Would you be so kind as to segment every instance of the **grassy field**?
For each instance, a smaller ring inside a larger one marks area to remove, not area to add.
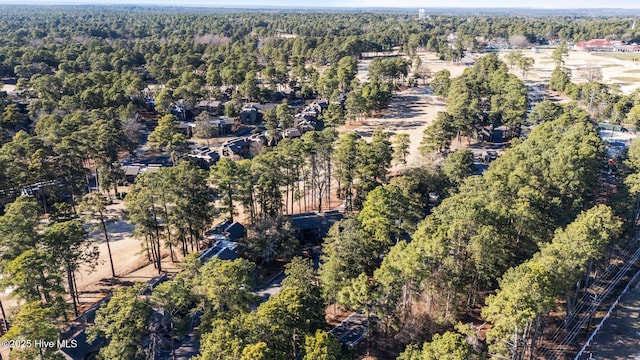
[[[612,52],[608,53],[591,53],[592,56],[605,57],[616,58],[614,59],[625,60],[633,61],[635,62],[640,61],[640,54],[638,53],[629,53],[615,52]]]

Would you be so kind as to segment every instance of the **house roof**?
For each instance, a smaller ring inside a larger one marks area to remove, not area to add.
[[[61,333],[61,340],[76,340],[78,346],[72,347],[61,348],[60,352],[66,359],[75,360],[84,359],[93,353],[97,353],[101,346],[103,346],[106,341],[105,337],[99,337],[90,344],[87,340],[86,329],[89,324],[93,324],[95,320],[96,311],[111,298],[108,296],[101,300],[79,316],[73,320],[72,324],[68,331]]]
[[[87,336],[86,331],[83,330],[75,336],[68,339],[69,340],[75,340],[78,346],[73,346],[65,347],[61,348],[60,351],[66,359],[73,360],[85,359],[89,355],[93,353],[97,354],[100,348],[106,343],[106,339],[103,337],[99,337],[90,344],[87,340]]]
[[[246,104],[241,108],[241,112],[257,112],[258,110],[256,106],[250,104]]]
[[[200,101],[197,105],[197,107],[203,107],[216,108],[220,106],[221,102],[219,101],[213,100],[215,101],[208,100],[210,101],[204,100],[202,101]]]
[[[217,126],[228,125],[234,125],[235,123],[235,119],[230,117],[222,117],[222,118],[215,120],[212,121],[212,123],[219,125]]]
[[[229,218],[225,218],[224,220],[214,226],[213,228],[206,232],[207,235],[214,234],[221,234],[227,226],[231,224],[231,222]]]
[[[228,235],[229,240],[234,241],[244,236],[245,234],[245,227],[241,224],[238,222],[234,222],[226,227],[225,231]]]
[[[219,259],[224,260],[234,260],[238,258],[238,257],[237,253],[233,250],[229,248],[225,247],[219,252],[216,255]]]
[[[232,260],[237,258],[238,256],[235,251],[237,247],[237,243],[231,241],[225,240],[217,240],[214,245],[201,254],[199,258],[201,262],[205,262],[212,258],[212,257],[216,256],[222,260]]]
[[[125,167],[124,168],[125,172],[125,176],[137,176],[140,171],[141,166],[127,166]]]
[[[636,50],[638,45],[634,44],[627,45],[620,41],[612,41],[605,39],[593,39],[588,41],[578,42],[575,47],[588,49],[591,48],[613,48],[625,50]]]
[[[282,134],[283,138],[288,138],[299,137],[301,136],[301,132],[296,128],[287,128],[289,129],[285,129]]]
[[[289,215],[288,218],[296,229],[300,230],[327,229],[336,222],[342,219],[342,214],[336,211],[328,211],[330,212],[320,213],[312,212],[308,213]]]

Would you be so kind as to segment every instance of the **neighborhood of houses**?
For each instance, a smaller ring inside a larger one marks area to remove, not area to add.
[[[197,127],[194,117],[205,112],[209,115],[208,125],[213,129],[212,133],[216,137],[232,137],[219,146],[213,148],[209,146],[195,146],[187,156],[203,168],[207,169],[218,161],[222,157],[228,157],[234,159],[246,159],[251,158],[259,154],[265,146],[275,145],[279,139],[272,139],[267,136],[265,127],[261,123],[265,112],[276,107],[278,103],[274,102],[264,103],[247,103],[243,105],[237,117],[222,116],[221,110],[224,106],[224,101],[204,100],[196,104],[192,111],[186,112],[182,106],[175,106],[171,111],[179,120],[177,130],[188,138],[193,138]],[[303,100],[295,97],[291,100],[286,102],[295,114],[293,126],[285,129],[280,129],[280,138],[298,138],[307,132],[321,129],[322,123],[319,119],[321,113],[328,107],[329,103],[324,100]],[[138,175],[148,171],[154,171],[164,165],[168,165],[166,155],[150,159],[143,150],[140,157],[146,157],[144,161],[135,161],[128,160],[121,163],[125,182],[132,185]],[[154,101],[150,97],[147,103],[153,106]],[[345,96],[339,99],[340,104],[344,104]]]
[[[76,345],[61,348],[60,352],[67,360],[85,359],[95,355],[104,344],[106,339],[100,337],[92,342],[88,342],[85,329],[94,322],[96,310],[111,297],[107,296],[71,322],[69,330],[62,334],[61,339]],[[198,257],[202,263],[210,260],[214,257],[223,260],[234,260],[240,256],[237,252],[238,241],[246,235],[246,227],[237,221],[232,222],[228,219],[225,219],[206,232],[206,238],[210,246]],[[326,234],[331,226],[342,219],[343,214],[335,210],[321,213],[314,212],[291,215],[286,215],[290,222],[300,243],[306,246],[313,243],[317,244]],[[150,294],[154,287],[170,278],[166,273],[148,280],[146,293]],[[159,341],[158,351],[161,359],[171,359],[171,353],[166,349],[161,348],[163,341]],[[314,256],[311,250],[306,250],[304,255],[310,258]],[[162,317],[162,313],[156,316]]]
[[[285,100],[295,114],[293,126],[279,131],[280,139],[301,137],[304,133],[322,128],[321,114],[329,105],[328,101],[316,99],[305,101],[295,93],[268,103],[244,103],[236,118],[223,116],[224,101],[212,100],[204,100],[194,105],[192,110],[186,111],[183,104],[175,106],[171,111],[179,120],[177,129],[188,138],[194,137],[197,129],[195,119],[197,115],[205,113],[209,115],[208,122],[215,137],[230,139],[216,146],[202,145],[194,146],[187,156],[200,166],[206,169],[213,165],[223,156],[237,160],[252,158],[260,153],[265,147],[274,145],[279,139],[273,139],[268,136],[265,128],[261,125],[264,113]],[[246,227],[239,222],[235,222],[225,219],[207,232],[206,237],[210,245],[200,256],[202,263],[216,257],[223,260],[232,260],[238,258],[238,241],[246,235]],[[335,211],[287,215],[301,244],[305,245],[319,242],[331,226],[342,218],[342,213]],[[99,339],[93,343],[87,343],[84,331],[87,323],[91,323],[101,302],[74,321],[74,325],[69,332],[63,335],[63,339],[76,341],[80,347],[61,349],[67,359],[83,358],[91,353],[95,353],[103,343],[104,339]],[[163,166],[169,165],[165,155],[155,157],[143,146],[137,159],[121,162],[123,179],[126,184],[134,184],[139,174],[156,171]],[[640,45],[602,39],[595,39],[574,44],[574,50],[593,52],[640,52]],[[612,146],[629,141],[626,137],[622,140],[615,136],[627,129],[608,128],[605,124],[600,124],[599,129],[602,133],[609,132],[608,143]],[[546,84],[540,83],[530,87],[529,102],[534,103],[542,100]],[[150,289],[168,278],[165,275],[154,279],[148,283]],[[488,151],[484,156],[485,163],[498,157],[496,151]],[[345,98],[343,93],[339,101],[343,106]],[[147,103],[153,106],[153,98],[149,98]],[[148,134],[148,129],[143,131],[142,138]]]
[[[274,145],[280,139],[269,139],[264,128],[261,124],[264,112],[275,107],[278,103],[245,103],[236,118],[222,116],[220,110],[224,105],[223,101],[200,101],[189,113],[177,105],[171,112],[179,119],[177,129],[188,138],[194,137],[196,125],[192,120],[198,115],[206,112],[210,116],[208,122],[214,129],[215,137],[231,137],[218,147],[202,146],[195,146],[187,156],[200,166],[206,169],[213,165],[223,156],[234,159],[253,158],[266,146]],[[206,232],[206,248],[199,257],[203,263],[212,259],[233,260],[239,257],[238,248],[238,241],[247,235],[245,226],[237,221],[225,219]],[[286,216],[291,223],[296,236],[302,246],[306,248],[305,256],[312,257],[311,244],[318,244],[333,224],[342,219],[342,212],[335,211],[315,212],[290,215]],[[105,338],[99,338],[92,342],[87,342],[86,327],[94,321],[96,310],[110,298],[106,297],[73,321],[69,331],[63,334],[62,339],[72,342],[78,346],[65,348],[60,351],[66,359],[79,359],[93,356],[104,344]],[[321,100],[307,100],[306,105],[302,99],[295,99],[287,102],[295,115],[292,128],[280,129],[281,139],[301,137],[306,132],[322,128],[319,116],[328,106],[328,102]],[[140,162],[123,161],[121,170],[125,184],[134,184],[138,175],[155,171],[169,164],[166,154],[154,156],[144,144],[137,150]],[[153,278],[147,282],[147,292],[151,293],[152,289],[170,278],[165,274]],[[159,350],[160,358],[169,358],[169,352],[162,350],[161,344]],[[144,129],[140,135],[144,139],[150,130]]]

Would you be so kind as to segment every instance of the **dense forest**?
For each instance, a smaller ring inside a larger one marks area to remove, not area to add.
[[[98,233],[108,247],[111,277],[118,278],[110,245],[107,210],[113,201],[120,202],[148,261],[162,275],[165,257],[181,269],[156,286],[124,285],[110,293],[86,331],[88,343],[100,342],[99,359],[160,358],[162,346],[174,349],[194,327],[200,346],[196,359],[349,359],[371,353],[381,359],[433,359],[536,358],[545,348],[544,340],[562,312],[569,313],[612,251],[623,246],[630,236],[640,171],[640,142],[635,142],[616,164],[614,180],[604,181],[613,171],[596,123],[605,120],[640,129],[640,91],[623,95],[615,85],[601,83],[596,71],[586,82],[572,82],[574,76],[564,65],[570,43],[596,38],[640,43],[640,31],[630,26],[632,18],[561,16],[530,17],[429,15],[371,12],[194,12],[183,9],[102,7],[43,7],[0,6],[0,80],[16,89],[0,93],[0,289],[9,288],[19,306],[1,313],[2,340],[57,340],[70,330],[69,322],[82,312],[77,282],[81,271],[99,266],[99,250],[89,233]],[[385,112],[394,96],[407,88],[422,86],[447,102],[420,142],[421,166],[407,166],[410,137],[379,127],[367,137],[342,126]],[[205,166],[189,155],[205,142],[222,134],[211,126],[217,118],[233,119],[232,133],[248,127],[245,143],[261,138],[259,150],[245,156],[224,156]],[[531,103],[523,79],[534,63],[518,50],[531,45],[553,48],[555,67],[548,86],[572,101]],[[210,245],[209,230],[220,218],[245,222],[247,232],[237,241],[238,259],[201,261],[198,254]],[[342,216],[321,239],[302,243],[288,215],[327,211],[338,200]],[[482,172],[477,171],[473,154],[462,142],[483,141],[483,132],[503,128],[508,148]],[[333,336],[327,318],[339,312],[363,314],[366,340],[352,349]],[[433,52],[442,60],[456,63],[469,54],[483,53],[456,78],[446,70],[431,73],[422,66],[418,52]],[[256,295],[260,273],[280,263],[285,275],[279,292],[264,300]],[[150,153],[166,163],[129,181],[123,168]],[[11,351],[10,359],[60,359],[59,349],[24,346]],[[373,57],[365,78],[358,77],[360,59]],[[247,106],[262,107],[254,120],[244,118]],[[288,137],[303,120],[313,129]],[[491,49],[511,49],[504,61]],[[202,103],[216,103],[215,109],[202,110]],[[192,123],[193,133],[181,130]]]

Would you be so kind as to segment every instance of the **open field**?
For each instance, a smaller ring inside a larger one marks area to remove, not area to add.
[[[632,53],[612,52],[605,52],[601,53],[591,53],[593,56],[610,58],[627,61],[632,61],[636,62],[640,61],[640,54],[636,53]]]
[[[445,104],[435,101],[429,93],[427,87],[421,86],[402,91],[394,95],[389,109],[379,116],[366,118],[359,122],[349,125],[342,126],[339,130],[340,132],[349,131],[354,131],[361,135],[365,140],[370,140],[373,132],[376,128],[380,127],[392,136],[391,140],[393,141],[393,135],[400,133],[405,133],[409,134],[410,140],[410,153],[407,158],[407,166],[419,166],[423,161],[418,149],[422,138],[422,134],[425,128],[429,126],[439,111],[445,111]],[[390,169],[393,171],[399,169],[400,165]]]
[[[369,139],[374,129],[380,126],[386,131],[392,134],[401,133],[409,133],[411,141],[410,154],[408,158],[408,166],[418,166],[423,160],[420,155],[418,149],[424,129],[434,120],[438,112],[446,110],[446,104],[436,102],[425,86],[400,91],[394,95],[389,109],[378,116],[366,118],[355,124],[341,127],[339,131],[357,131],[365,140]],[[628,60],[630,54],[618,54],[592,53],[571,51],[566,59],[565,66],[571,69],[574,83],[584,82],[586,69],[593,68],[600,68],[603,76],[603,82],[610,84],[618,84],[624,93],[630,93],[640,86],[640,77],[630,76],[632,74],[640,74],[640,63]],[[542,49],[537,51],[529,50],[522,50],[525,55],[534,58],[535,62],[532,70],[527,73],[524,80],[528,83],[548,82],[552,71],[555,67],[555,63],[552,58],[552,49]],[[443,69],[449,70],[452,77],[460,76],[467,66],[437,59],[437,54],[429,52],[420,52],[420,56],[424,67],[432,74]],[[368,81],[368,69],[372,59],[365,59],[358,62],[358,72],[357,76],[360,81]],[[515,67],[512,72],[522,78],[522,73]],[[499,57],[503,59],[507,52],[500,52]],[[398,169],[397,165],[392,171]]]
[[[615,83],[623,84],[627,84],[631,85],[631,83],[636,83],[640,82],[640,78],[628,76],[615,76],[617,77],[612,77],[611,80]]]
[[[623,93],[630,93],[640,86],[640,78],[627,76],[630,74],[636,74],[640,73],[640,62],[631,60],[634,56],[640,60],[640,54],[620,53],[593,53],[570,50],[568,56],[565,60],[565,66],[571,70],[572,74],[572,81],[578,83],[586,81],[585,76],[586,70],[590,68],[599,68],[603,76],[603,82],[609,84],[619,84]],[[554,49],[541,49],[536,52],[529,50],[523,50],[524,55],[531,57],[536,61],[532,70],[528,72],[525,80],[533,82],[548,82],[551,74],[555,67],[555,64],[551,56]],[[499,55],[502,60],[508,52],[503,51]],[[522,78],[522,74],[516,69],[512,71],[517,75]]]
[[[377,127],[381,127],[392,135],[399,133],[407,133],[410,137],[410,153],[407,158],[407,166],[420,166],[424,161],[419,151],[419,147],[423,131],[432,123],[438,112],[445,110],[446,104],[438,101],[430,94],[430,90],[425,86],[421,85],[414,88],[409,88],[394,94],[389,109],[376,116],[366,118],[354,124],[342,126],[338,131],[356,131],[366,140],[370,139],[373,132]],[[449,70],[452,77],[460,76],[467,66],[437,59],[437,53],[423,52],[419,54],[425,68],[432,73],[445,69]],[[359,60],[357,78],[361,81],[368,81],[367,71],[372,59]],[[392,172],[401,169],[403,165],[395,165],[391,170]]]

